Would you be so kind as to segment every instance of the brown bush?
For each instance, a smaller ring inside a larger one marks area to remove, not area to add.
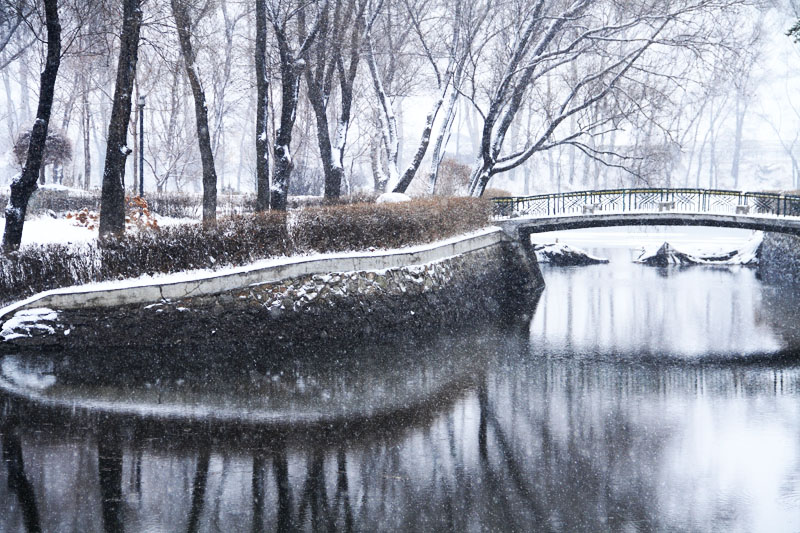
[[[497,188],[488,188],[483,191],[482,198],[488,199],[504,197],[510,197],[514,196],[512,193],[506,190]]]
[[[159,228],[144,228],[119,238],[103,239],[95,243],[82,246],[58,245],[26,246],[18,252],[0,256],[0,305],[34,293],[58,287],[151,274],[176,272],[192,269],[242,265],[260,259],[315,251],[326,252],[391,248],[429,242],[481,228],[490,223],[491,204],[487,200],[471,198],[436,198],[393,204],[360,204],[308,208],[294,212],[293,222],[287,226],[287,214],[276,212],[225,218],[211,224],[189,224]]]
[[[100,251],[104,278],[132,277],[144,273],[166,273],[201,268],[213,268],[219,266],[240,265],[268,257],[286,255],[291,252],[285,213],[269,213],[240,216],[222,219],[212,224],[186,224],[127,234],[122,238],[107,239],[101,242]]]
[[[435,190],[435,194],[441,196],[450,196],[467,195],[469,188],[469,181],[472,168],[468,165],[460,163],[453,159],[448,158],[443,160],[439,168]]]
[[[391,204],[356,204],[345,206],[308,208],[299,212],[291,231],[295,248],[301,252],[315,251],[322,252],[353,250],[366,250],[372,248],[393,248],[433,241],[480,228],[489,224],[491,209],[490,203],[484,200],[472,198],[429,198]]]

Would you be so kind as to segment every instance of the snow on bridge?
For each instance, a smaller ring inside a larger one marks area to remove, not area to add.
[[[706,226],[739,228],[800,235],[800,196],[766,193],[757,193],[723,190],[695,189],[616,189],[609,190],[573,192],[523,197],[506,197],[493,199],[495,220],[510,235],[521,239],[533,233],[583,228],[640,225]]]

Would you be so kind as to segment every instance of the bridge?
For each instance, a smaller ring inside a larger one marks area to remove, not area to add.
[[[529,236],[534,233],[574,229],[637,225],[704,226],[738,228],[790,234],[800,236],[800,196],[772,193],[746,192],[725,190],[677,188],[673,189],[639,188],[572,192],[521,197],[502,197],[493,199],[493,212],[496,222],[507,233],[525,242],[529,242]]]

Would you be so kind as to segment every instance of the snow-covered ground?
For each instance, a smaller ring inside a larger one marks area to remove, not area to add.
[[[22,246],[33,244],[52,244],[59,243],[63,244],[72,243],[82,243],[94,240],[97,236],[97,231],[74,225],[71,221],[64,218],[55,219],[48,216],[26,220],[23,230],[22,241]],[[3,232],[5,227],[5,219],[0,217],[0,232]]]
[[[73,221],[62,216],[55,218],[45,215],[39,217],[26,219],[22,237],[22,246],[34,244],[80,244],[95,240],[98,235],[97,229],[90,230],[85,227],[77,225]],[[179,224],[199,223],[199,220],[186,218],[180,219],[156,216],[157,224],[162,227]],[[6,218],[0,217],[0,236],[4,230]]]

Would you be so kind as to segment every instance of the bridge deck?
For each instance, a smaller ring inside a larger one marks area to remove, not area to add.
[[[693,189],[617,189],[611,190],[572,192],[537,196],[497,198],[493,200],[496,222],[509,234],[519,237],[527,234],[561,230],[600,227],[642,225],[708,226],[749,229],[800,235],[800,196],[771,193],[757,193],[723,190]]]
[[[507,234],[520,238],[535,233],[575,229],[622,226],[653,226],[657,225],[678,226],[704,226],[737,228],[790,234],[800,236],[800,217],[775,217],[752,215],[727,215],[708,213],[683,213],[667,212],[665,213],[625,213],[540,217],[521,217],[495,221]]]

